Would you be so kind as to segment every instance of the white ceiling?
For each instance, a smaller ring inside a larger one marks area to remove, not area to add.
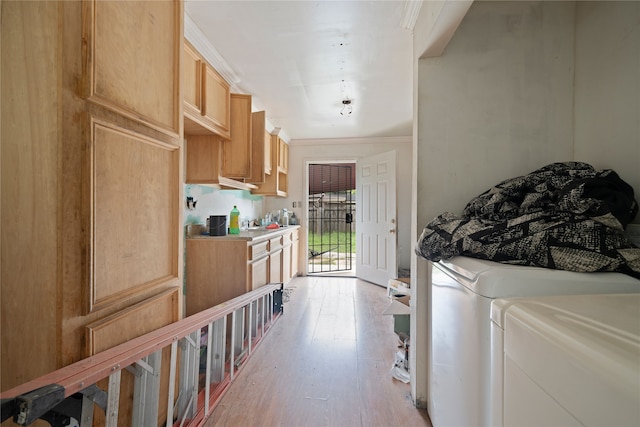
[[[291,139],[353,138],[407,136],[412,134],[412,34],[403,25],[405,2],[400,0],[379,1],[220,1],[186,0],[185,12],[222,58],[235,77],[234,89],[254,95],[254,109],[264,109],[270,122],[276,127],[282,128]],[[352,100],[352,115],[340,113],[345,98]]]

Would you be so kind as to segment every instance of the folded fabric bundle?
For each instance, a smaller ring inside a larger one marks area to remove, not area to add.
[[[625,182],[612,170],[595,170],[591,165],[580,162],[566,162],[551,164],[526,175],[503,181],[470,201],[460,216],[445,212],[426,225],[419,239],[416,249],[417,254],[431,261],[437,261],[461,255],[513,264],[527,265],[581,272],[612,271],[625,273],[640,278],[640,250],[624,236],[624,229],[636,216],[638,207],[632,187]]]

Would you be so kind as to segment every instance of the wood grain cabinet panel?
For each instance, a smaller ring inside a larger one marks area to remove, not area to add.
[[[269,257],[269,283],[278,283],[282,282],[282,248],[272,252]]]
[[[291,244],[282,247],[281,266],[281,282],[285,283],[289,282],[291,278]]]
[[[218,74],[216,70],[207,63],[203,61],[202,66],[202,110],[201,112],[202,116],[213,124],[215,128],[225,135],[229,133],[231,121],[230,90],[229,84]]]
[[[189,42],[185,40],[182,70],[182,78],[184,89],[184,133],[190,135],[208,135],[215,134],[225,139],[230,139],[231,111],[231,101],[230,86],[224,79],[202,56]]]
[[[248,245],[246,240],[230,240],[211,238],[203,238],[199,239],[186,239],[186,307],[187,315],[191,315],[236,297],[251,290],[251,284],[249,279],[248,254]]]
[[[0,2],[1,14],[2,123],[15,125],[2,126],[2,205],[11,207],[2,213],[2,311],[1,384],[3,391],[75,362],[120,340],[120,333],[137,333],[133,326],[151,329],[182,314],[182,199],[182,99],[180,67],[183,45],[183,1],[89,1]],[[131,307],[150,302],[166,290],[172,294],[161,303],[164,309],[133,322]],[[124,330],[107,327],[105,321],[116,318],[130,319]],[[94,346],[86,337],[88,324],[100,337]]]
[[[269,281],[268,265],[269,257],[265,256],[258,260],[250,262],[251,286],[251,291],[265,285],[270,282]]]
[[[264,173],[268,175],[272,174],[272,168],[271,145],[271,135],[265,128],[264,137]]]
[[[290,263],[292,262],[291,253],[293,232],[297,231],[298,226],[287,229],[283,229],[263,235],[254,239],[223,237],[187,238],[186,243],[186,307],[187,315],[191,315],[243,294],[266,284],[283,282],[284,276],[288,281],[291,277]],[[287,256],[284,265],[287,270],[283,275],[283,254]],[[283,253],[283,240],[286,241],[287,252]]]
[[[260,184],[265,182],[265,176],[268,164],[270,174],[270,157],[270,136],[266,129],[266,115],[265,111],[258,111],[251,114],[252,125],[251,130],[251,150],[252,160],[250,177],[246,180],[253,184]],[[267,151],[268,146],[269,150]]]
[[[284,173],[288,173],[288,148],[289,150],[288,144],[284,141],[278,137],[278,168],[280,172]]]
[[[182,101],[180,93],[180,51],[182,47],[182,5],[181,1],[165,2],[146,1],[118,2],[92,0],[83,2],[83,31],[88,43],[88,51],[85,74],[87,95],[90,100],[173,136],[177,136],[180,131],[180,119]]]
[[[199,54],[189,43],[184,42],[184,52],[182,70],[184,105],[184,112],[196,116],[200,115],[202,110],[202,61]]]
[[[88,357],[93,355],[175,322],[179,320],[178,306],[179,302],[179,288],[174,288],[133,306],[116,314],[87,325],[86,334]],[[133,396],[135,376],[125,368],[122,372],[118,425],[125,426],[130,424],[130,415],[133,408],[133,402],[130,397]],[[169,385],[170,347],[162,349],[162,357],[160,379],[160,395],[166,397]],[[161,400],[159,405],[157,426],[166,418],[167,410],[166,402]],[[104,411],[96,411],[95,416],[96,425],[103,425]],[[108,385],[108,380],[104,379],[99,386],[106,391]]]
[[[299,271],[299,229],[297,229],[292,232],[292,236],[291,238],[292,242],[291,259],[291,277],[297,276]]]
[[[197,184],[218,184],[219,180],[221,165],[220,156],[221,152],[220,141],[220,137],[216,135],[186,135],[186,182]]]
[[[272,169],[271,173],[265,175],[264,183],[257,185],[257,189],[252,190],[253,194],[283,197],[287,197],[288,193],[288,145],[277,135],[270,135],[270,153]]]
[[[252,130],[251,99],[251,95],[235,94],[231,94],[231,140],[222,142],[222,176],[232,179],[243,180],[251,178],[252,154]]]
[[[93,228],[92,267],[91,309],[94,310],[146,288],[172,281],[178,282],[178,212],[181,207],[177,192],[179,185],[179,152],[178,147],[153,140],[105,122],[92,121],[92,171]]]

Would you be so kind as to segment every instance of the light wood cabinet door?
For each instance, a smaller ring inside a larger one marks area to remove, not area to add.
[[[91,120],[91,169],[93,173],[90,185],[93,232],[90,256],[92,272],[90,286],[90,312],[118,301],[123,301],[144,290],[156,287],[163,282],[178,285],[179,259],[179,213],[182,206],[178,197],[180,183],[180,154],[179,147],[152,139],[104,121]]]
[[[143,326],[153,328],[182,316],[182,163],[182,97],[180,67],[183,46],[182,1],[109,2],[88,0],[80,2],[1,2],[2,123],[20,123],[2,128],[2,204],[13,207],[2,214],[2,241],[11,242],[10,248],[2,253],[2,311],[1,384],[6,389],[82,359],[88,354],[110,347],[124,332],[130,339],[146,331],[135,328],[117,331],[104,327],[93,344],[86,337],[87,329],[116,318],[124,325],[137,325],[134,306],[159,303],[164,310]],[[155,298],[165,293],[172,294],[161,302]]]
[[[292,240],[291,263],[291,277],[297,276],[299,269],[299,229],[296,229],[292,234]]]
[[[247,241],[241,240],[230,240],[209,238],[186,240],[186,307],[187,315],[194,314],[236,297],[251,290],[251,283],[249,279],[249,254]]]
[[[273,168],[271,174],[265,176],[265,180],[263,184],[258,184],[256,189],[252,190],[252,193],[260,195],[265,195],[283,197],[287,197],[288,187],[288,177],[287,173],[283,171],[279,165],[280,139],[277,135],[270,135],[271,156]],[[288,147],[284,142],[283,144]]]
[[[202,56],[189,42],[185,40],[183,50],[182,77],[183,85],[184,133],[188,135],[208,135],[215,134],[225,139],[230,139],[230,86],[218,72],[204,60]]]
[[[269,283],[277,283],[282,282],[282,273],[281,269],[282,259],[282,249],[272,252],[269,257]]]
[[[202,61],[199,54],[191,44],[184,42],[184,52],[182,68],[183,89],[184,97],[184,112],[196,116],[200,115],[202,110]]]
[[[270,149],[268,153],[266,151],[267,144],[270,146],[265,139],[269,134],[267,133],[265,128],[266,124],[266,115],[265,111],[260,111],[251,113],[252,122],[251,137],[251,153],[252,157],[251,172],[250,177],[246,180],[253,184],[261,184],[265,182],[265,171],[266,173],[267,156],[270,155]]]
[[[174,288],[113,315],[87,325],[86,330],[86,336],[88,356],[92,356],[100,352],[175,322],[179,320],[179,288]],[[121,378],[118,418],[118,425],[123,426],[130,425],[134,401],[130,398],[134,393],[135,376],[125,370]],[[162,364],[163,368],[159,374],[160,378],[160,396],[167,396],[170,385],[170,365],[171,351],[169,347],[165,347],[162,351]],[[156,425],[161,425],[167,414],[167,406],[163,404],[159,405]],[[94,415],[94,425],[105,425],[104,411],[97,411]],[[108,388],[108,380],[106,379],[97,385],[104,390]]]
[[[252,128],[251,95],[235,94],[231,94],[231,140],[222,142],[222,168],[221,175],[227,178],[239,180],[244,180],[251,177],[252,155]]]
[[[230,88],[228,83],[218,74],[216,70],[207,63],[203,61],[202,66],[202,109],[201,113],[206,122],[211,124],[215,130],[223,136],[228,137],[230,133],[231,110],[230,103]]]
[[[291,280],[291,254],[292,248],[291,244],[287,244],[289,245],[284,246],[282,250],[282,260],[281,258],[282,266],[281,265],[282,282],[286,284]]]
[[[140,1],[132,2],[93,1],[82,2],[83,35],[88,49],[84,66],[85,96],[92,102],[101,105],[177,138],[180,131],[181,99],[180,61],[182,46],[182,2],[170,2]]]
[[[258,260],[250,262],[250,269],[251,291],[265,285],[269,282],[269,278],[268,269],[269,265],[268,263],[269,259],[268,255]]]
[[[272,173],[273,166],[272,165],[272,158],[271,139],[272,135],[265,129],[264,136],[264,173],[268,175]]]
[[[216,184],[219,182],[220,160],[220,138],[216,135],[189,135],[185,138],[186,142],[186,182],[197,184]]]
[[[278,168],[280,172],[284,173],[288,173],[288,148],[289,150],[288,144],[284,141],[278,137]]]

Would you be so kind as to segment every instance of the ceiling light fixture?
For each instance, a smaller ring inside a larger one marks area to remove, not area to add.
[[[345,115],[349,116],[351,115],[353,111],[352,100],[348,98],[347,98],[343,100],[342,101],[343,106],[340,112],[340,115]]]

